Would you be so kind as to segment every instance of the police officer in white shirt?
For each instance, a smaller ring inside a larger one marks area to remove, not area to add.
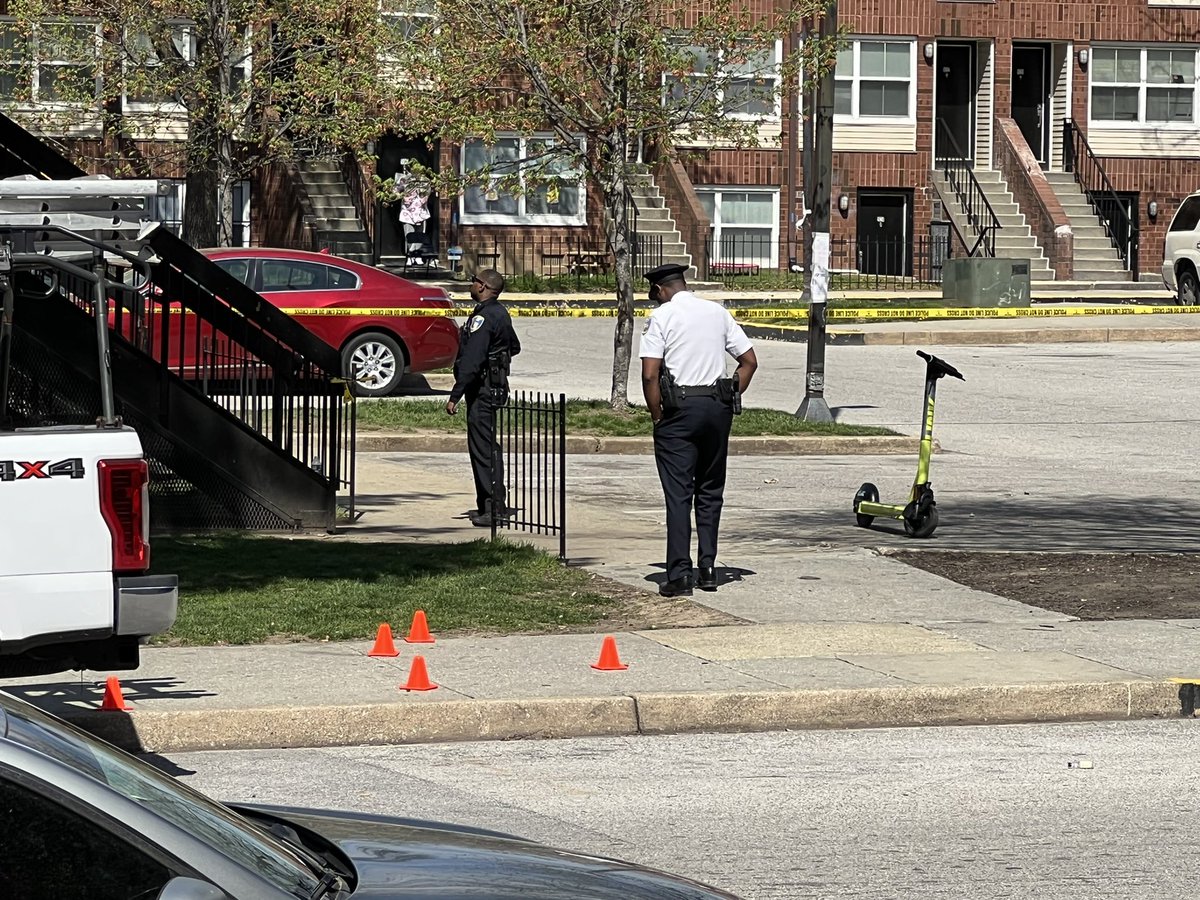
[[[740,395],[747,389],[757,367],[756,355],[746,334],[722,305],[702,299],[687,289],[682,265],[663,265],[647,273],[651,298],[660,304],[651,314],[640,343],[643,393],[654,424],[655,458],[665,498],[667,526],[667,578],[658,592],[665,597],[691,596],[693,585],[711,591],[717,588],[716,560],[719,523],[723,502],[729,437],[736,406],[740,412]],[[691,520],[694,499],[697,535],[699,577],[693,582],[693,561],[691,555]],[[736,358],[738,365],[732,379],[726,377],[727,354]]]

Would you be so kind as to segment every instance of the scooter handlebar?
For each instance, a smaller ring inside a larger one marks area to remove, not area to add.
[[[916,351],[917,355],[927,361],[930,377],[935,378],[939,378],[944,375],[948,375],[965,381],[965,377],[956,369],[943,360],[922,351]]]

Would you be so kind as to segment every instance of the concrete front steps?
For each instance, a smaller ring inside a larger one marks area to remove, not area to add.
[[[364,225],[360,219],[337,161],[328,159],[307,158],[299,161],[297,165],[300,178],[311,203],[314,226],[319,230],[333,233],[329,239],[337,245],[330,248],[335,254],[353,260],[370,264],[372,259],[372,246]]]
[[[1054,273],[1040,245],[1034,237],[1021,211],[1000,172],[996,170],[976,169],[974,174],[1001,227],[995,234],[995,254],[997,258],[1030,259],[1030,282],[1048,282],[1054,280]],[[961,222],[965,220],[965,212],[959,205],[954,191],[947,182],[940,171],[935,171],[931,177],[936,188],[946,204],[952,205],[957,219]]]
[[[1074,239],[1073,280],[1109,283],[1123,282],[1132,284],[1131,277],[1085,194],[1072,173],[1046,172],[1046,178],[1068,217]]]
[[[689,282],[697,282],[697,272],[690,254],[659,189],[650,173],[639,173],[628,176],[628,186],[638,213],[637,227],[639,235],[662,236],[662,263],[683,265],[689,268],[686,275]]]

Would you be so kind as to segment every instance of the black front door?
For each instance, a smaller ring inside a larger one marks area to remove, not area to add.
[[[892,275],[911,276],[911,191],[859,190],[857,207],[857,269],[862,274]]]
[[[432,249],[437,249],[439,232],[439,204],[436,197],[426,195],[424,207],[429,218],[417,224],[403,221],[403,202],[380,203],[376,214],[377,246],[381,257],[405,257],[408,243],[414,232],[422,233],[425,245]],[[425,138],[390,133],[383,136],[378,145],[376,173],[382,179],[402,179],[413,163],[433,171],[438,169],[438,155],[436,147],[430,149]]]
[[[976,76],[975,69],[975,46],[971,44],[957,44],[937,43],[936,63],[935,146],[937,160],[956,159],[974,160],[974,132]]]
[[[1048,48],[1041,46],[1014,46],[1012,52],[1012,72],[1011,109],[1012,117],[1019,127],[1031,151],[1042,166],[1048,165],[1049,135],[1049,85]]]

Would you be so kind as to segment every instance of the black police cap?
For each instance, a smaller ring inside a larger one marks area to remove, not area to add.
[[[645,278],[653,285],[660,285],[667,282],[678,279],[683,279],[688,267],[678,264],[665,264],[649,271],[645,273]]]

